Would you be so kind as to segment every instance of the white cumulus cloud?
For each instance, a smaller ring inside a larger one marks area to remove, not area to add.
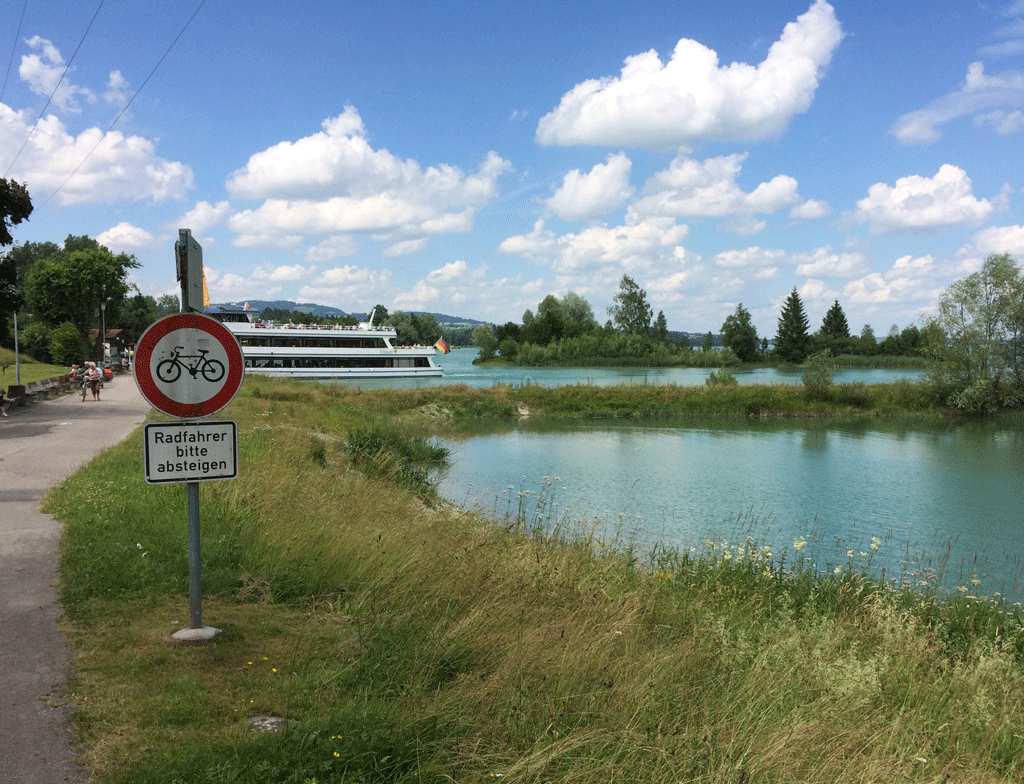
[[[353,265],[346,265],[325,270],[313,282],[300,288],[298,295],[302,300],[320,302],[331,302],[362,303],[364,309],[371,307],[374,301],[379,301],[390,279],[390,273],[385,270],[379,271]],[[354,305],[350,305],[350,309],[359,309]]]
[[[822,0],[816,0],[807,12],[785,26],[780,39],[773,44],[765,60],[756,66],[742,63],[721,66],[716,53],[697,41],[681,38],[667,64],[653,50],[627,58],[618,78],[588,79],[565,94],[557,108],[540,119],[535,135],[542,145],[624,145],[663,150],[690,144],[698,140],[756,140],[781,134],[793,116],[808,110],[820,79],[843,35],[832,6]]]
[[[786,252],[778,249],[768,249],[754,246],[742,249],[723,251],[713,257],[714,264],[724,269],[741,270],[750,270],[765,267],[775,267],[786,260]]]
[[[332,236],[318,244],[311,247],[307,250],[305,257],[306,262],[316,262],[321,263],[348,256],[355,255],[359,249],[355,240],[350,235],[342,234]]]
[[[194,208],[166,226],[170,229],[190,229],[194,237],[198,236],[220,223],[230,212],[230,204],[226,201],[221,201],[216,204],[212,204],[207,201],[199,201]]]
[[[880,182],[869,188],[867,198],[858,201],[854,217],[861,222],[869,222],[872,234],[892,234],[904,231],[933,231],[953,227],[970,227],[983,223],[1001,203],[1001,198],[995,204],[987,199],[978,199],[972,194],[971,181],[964,170],[949,164],[943,164],[933,179],[916,175],[898,179],[894,187]]]
[[[590,226],[578,233],[569,233],[559,236],[544,227],[544,221],[539,219],[530,233],[508,238],[498,247],[501,252],[520,255],[547,264],[559,275],[584,276],[597,272],[626,269],[647,269],[662,265],[671,264],[689,231],[688,227],[670,218],[660,218],[642,222],[611,227],[600,225]]]
[[[132,252],[133,250],[153,248],[163,242],[163,238],[156,237],[146,230],[126,222],[122,222],[99,234],[96,239],[102,245],[108,247],[113,253],[126,252]]]
[[[792,257],[792,261],[797,264],[796,274],[810,278],[848,278],[864,274],[868,271],[870,266],[864,254],[858,252],[840,253],[834,252],[830,246],[823,246],[808,254],[796,254]]]
[[[69,134],[59,119],[53,115],[43,117],[33,131],[26,112],[17,112],[0,103],[0,159],[15,162],[9,176],[27,183],[35,201],[57,192],[53,198],[58,205],[81,204],[106,204],[124,201],[180,199],[193,187],[194,179],[191,168],[181,163],[167,160],[157,156],[155,141],[138,136],[127,136],[115,130],[105,134],[98,128],[90,128],[75,136]]]
[[[315,267],[304,267],[296,263],[296,265],[264,266],[257,267],[252,271],[251,275],[254,280],[261,281],[288,282],[300,281],[308,277],[315,271]]]
[[[978,232],[974,236],[975,246],[979,252],[985,255],[1007,253],[1019,258],[1024,255],[1024,226],[1015,225],[1002,227],[990,227]]]
[[[815,200],[809,200],[799,205],[795,206],[790,210],[789,217],[796,219],[802,219],[809,220],[824,217],[830,215],[831,209],[827,202]]]
[[[635,191],[629,182],[632,163],[624,153],[609,156],[606,163],[595,165],[589,173],[582,173],[577,169],[570,172],[564,177],[562,184],[545,203],[550,212],[566,220],[584,220],[597,218],[619,207],[632,197]]]
[[[772,213],[799,202],[798,182],[788,175],[779,175],[767,182],[762,182],[750,193],[744,192],[735,181],[748,154],[740,153],[697,161],[684,154],[677,156],[668,167],[650,177],[643,187],[642,196],[628,208],[629,218],[639,220],[647,216],[668,216],[675,217],[698,216],[722,216],[739,213]]]
[[[511,165],[495,153],[489,153],[476,172],[467,174],[455,167],[445,164],[424,168],[412,159],[402,160],[386,150],[374,150],[367,141],[365,128],[357,110],[349,105],[341,115],[323,121],[322,131],[294,142],[285,141],[250,157],[247,166],[229,175],[225,186],[235,197],[265,199],[260,207],[235,214],[228,225],[238,234],[236,245],[280,244],[279,237],[304,237],[352,232],[398,232],[408,234],[464,232],[471,229],[474,211],[497,196],[497,179],[511,170]]]
[[[19,75],[29,86],[32,91],[51,100],[54,105],[67,112],[77,112],[81,110],[79,97],[90,103],[96,102],[96,96],[90,89],[72,84],[68,75],[74,69],[69,69],[65,75],[66,64],[60,52],[50,41],[39,36],[35,36],[25,41],[35,53],[23,56],[19,68]]]

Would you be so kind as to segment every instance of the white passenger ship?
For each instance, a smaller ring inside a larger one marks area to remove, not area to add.
[[[436,350],[448,350],[442,340],[433,346],[395,347],[397,333],[393,327],[373,325],[374,312],[367,321],[354,326],[279,324],[256,319],[247,303],[244,308],[232,305],[206,306],[205,313],[223,323],[239,340],[244,357],[246,371],[276,376],[299,378],[399,378],[443,375],[443,370],[434,360]]]

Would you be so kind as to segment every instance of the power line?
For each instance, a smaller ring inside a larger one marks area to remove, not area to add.
[[[114,126],[128,109],[176,44],[203,6],[207,0],[201,0],[197,8],[143,82],[108,127],[104,133],[82,160],[54,192],[49,195],[39,206],[45,206],[70,180],[81,168],[110,132]]]
[[[24,0],[22,11],[19,21],[18,27],[12,43],[12,50],[7,69],[3,86],[0,90],[0,102],[2,102],[6,89],[12,64],[17,46],[17,42],[20,35],[28,0]]]
[[[105,0],[100,0],[99,4],[95,12],[74,53],[64,69],[58,82],[47,101],[40,114],[18,152],[5,172],[6,177],[30,139],[54,97],[71,65],[76,57],[98,14]]]

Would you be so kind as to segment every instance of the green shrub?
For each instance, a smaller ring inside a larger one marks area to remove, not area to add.
[[[738,381],[732,371],[724,367],[720,369],[711,371],[705,381],[705,385],[709,387],[714,386],[738,386]]]
[[[848,384],[841,384],[837,386],[834,392],[834,397],[836,402],[842,404],[865,409],[870,408],[871,404],[871,395],[868,387],[864,382],[858,381]]]
[[[811,400],[826,400],[833,384],[834,370],[830,352],[826,350],[812,355],[805,362],[805,368],[802,378],[803,385]]]

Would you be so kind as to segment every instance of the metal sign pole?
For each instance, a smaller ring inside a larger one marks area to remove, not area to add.
[[[173,638],[198,641],[211,639],[220,630],[203,626],[201,602],[202,593],[201,586],[199,482],[186,482],[187,497],[189,564],[190,627],[175,633]],[[179,229],[179,240],[176,244],[177,277],[181,284],[181,313],[202,312],[204,307],[201,284],[202,278],[202,248],[192,237],[189,229]]]
[[[203,630],[201,600],[202,595],[201,584],[200,534],[199,515],[199,482],[186,482],[187,492],[189,564],[190,630]]]

